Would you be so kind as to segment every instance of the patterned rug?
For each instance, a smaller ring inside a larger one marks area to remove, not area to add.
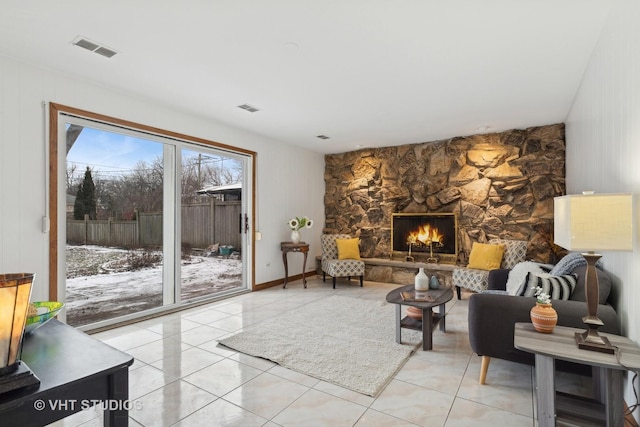
[[[403,344],[395,344],[395,306],[382,301],[336,296],[332,296],[306,305],[262,322],[239,333],[219,341],[223,345],[241,352],[270,360],[284,367],[371,396],[376,396],[399,370],[421,342],[421,332],[402,329]]]

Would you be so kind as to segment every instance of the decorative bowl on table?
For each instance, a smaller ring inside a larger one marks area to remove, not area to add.
[[[29,315],[26,320],[25,333],[30,333],[46,323],[57,315],[64,306],[64,303],[60,302],[44,301],[39,302],[31,302],[32,306],[37,310],[36,314]]]

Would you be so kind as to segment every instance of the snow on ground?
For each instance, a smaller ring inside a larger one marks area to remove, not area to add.
[[[66,306],[68,323],[74,326],[79,326],[155,307],[162,305],[162,267],[158,265],[134,271],[127,271],[128,261],[134,251],[94,246],[67,246]],[[182,280],[182,301],[188,301],[194,298],[242,286],[242,263],[238,256],[222,257],[192,256],[182,262],[181,272]]]

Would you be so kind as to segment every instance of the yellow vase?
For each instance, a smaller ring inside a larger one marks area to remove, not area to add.
[[[536,331],[543,333],[552,333],[557,323],[557,313],[550,303],[548,304],[539,303],[537,302],[530,312],[531,321]]]

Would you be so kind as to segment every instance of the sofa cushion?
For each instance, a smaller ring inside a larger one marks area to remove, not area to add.
[[[609,299],[612,288],[612,281],[610,275],[598,268],[595,268],[598,279],[599,289],[599,304],[606,304]],[[572,272],[578,276],[576,287],[570,299],[578,301],[586,301],[585,284],[585,279],[587,267],[586,265],[574,269]]]
[[[577,280],[577,276],[574,274],[556,276],[545,273],[541,274],[532,273],[528,273],[526,281],[522,291],[519,295],[527,297],[531,297],[535,296],[536,287],[539,287],[554,300],[569,300],[576,286]]]
[[[531,261],[525,261],[516,264],[508,273],[508,279],[506,285],[506,291],[511,295],[518,295],[525,285],[528,273],[545,273],[549,272],[549,268],[546,268],[547,265]]]
[[[471,251],[467,268],[471,269],[486,270],[491,270],[500,268],[501,263],[504,252],[504,246],[496,244],[486,244],[474,242]]]

